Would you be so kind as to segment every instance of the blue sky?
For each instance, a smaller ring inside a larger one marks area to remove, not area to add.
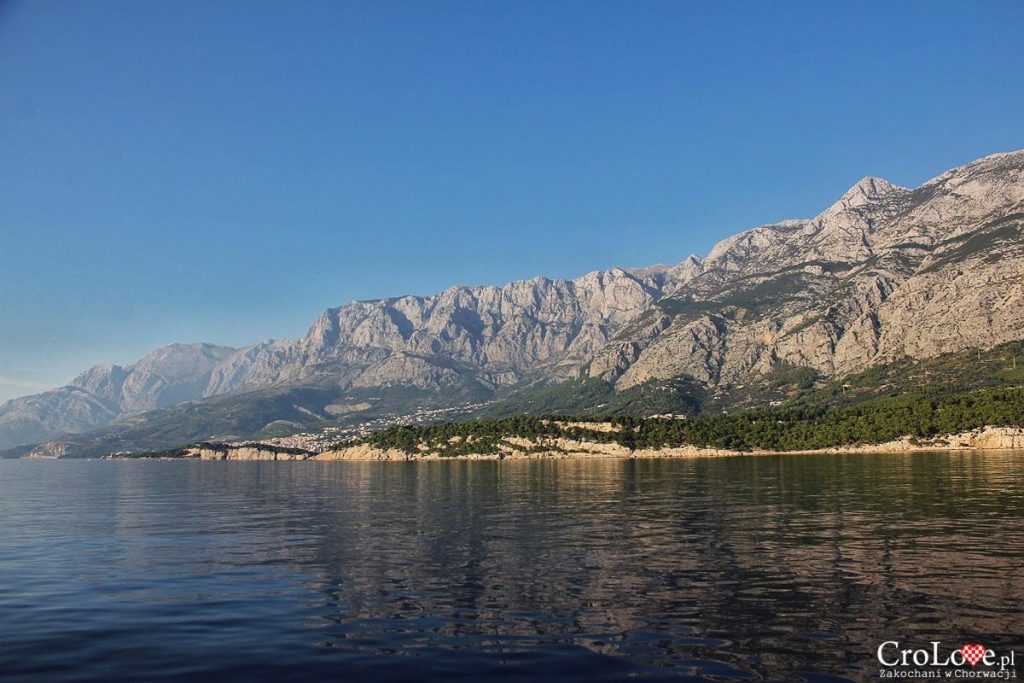
[[[1024,147],[1024,2],[579,2],[124,2],[0,1],[0,400],[62,383],[93,363],[129,361],[166,342],[202,340],[233,345],[301,334],[319,311],[350,299],[431,293],[453,284],[497,283],[537,275],[574,276],[594,269],[677,261],[747,227],[783,218],[813,216],[865,174],[910,186],[984,154]]]

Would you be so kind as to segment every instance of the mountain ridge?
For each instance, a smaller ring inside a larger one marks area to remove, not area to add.
[[[649,380],[688,374],[708,383],[734,379],[752,371],[763,371],[780,361],[811,367],[825,374],[850,371],[897,355],[928,356],[972,346],[993,345],[1021,337],[1024,321],[1008,304],[1022,301],[1021,221],[1016,217],[1024,203],[1024,152],[992,155],[949,171],[911,191],[888,183],[881,193],[875,180],[862,181],[816,218],[761,226],[721,241],[703,261],[699,274],[622,333],[593,360],[588,373],[624,388]],[[951,258],[965,235],[994,237],[987,244],[983,238]],[[960,341],[938,328],[951,319],[959,319]],[[942,299],[923,320],[916,310],[927,305],[922,299]],[[969,269],[949,271],[953,263]],[[1006,319],[994,325],[990,315]]]
[[[704,259],[693,254],[677,264],[596,271],[571,279],[530,278],[501,285],[453,286],[433,295],[354,301],[323,311],[300,339],[262,342],[238,349],[205,344],[166,346],[127,366],[94,366],[65,387],[0,405],[0,448],[86,431],[171,405],[281,386],[330,386],[336,393],[404,387],[437,394],[457,389],[496,395],[525,384],[558,382],[581,375],[599,378],[624,389],[650,381],[685,376],[710,386],[738,381],[786,362],[828,375],[848,372],[900,356],[927,357],[971,347],[997,344],[1024,336],[1024,232],[1024,150],[991,155],[949,170],[911,190],[873,176],[863,177],[818,216],[757,226],[720,241]]]
[[[179,403],[288,384],[329,381],[346,389],[407,384],[425,389],[442,389],[462,382],[467,374],[488,390],[517,383],[536,370],[532,365],[561,365],[563,374],[610,337],[616,328],[662,296],[692,264],[689,260],[680,265],[594,271],[573,279],[530,278],[501,285],[453,286],[437,294],[350,302],[324,311],[300,339],[269,340],[238,349],[207,344],[174,344],[158,349],[129,366],[93,366],[66,387],[0,404],[0,448],[33,443],[69,433],[82,433],[166,404],[139,388],[162,377],[151,367],[159,360],[177,360],[184,365],[177,384]],[[222,349],[217,364],[204,364],[194,349]],[[414,335],[410,315],[422,326]],[[127,381],[128,396],[117,394]],[[94,402],[106,409],[86,410]],[[180,359],[182,349],[192,354],[188,359]],[[337,345],[343,332],[347,343]]]

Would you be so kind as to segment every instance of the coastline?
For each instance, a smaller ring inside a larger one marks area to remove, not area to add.
[[[597,458],[638,459],[795,455],[827,455],[901,453],[945,451],[1024,450],[1024,427],[986,427],[965,432],[928,439],[903,438],[878,444],[864,444],[815,449],[793,450],[743,450],[690,446],[632,450],[619,444],[579,441],[557,438],[538,443],[522,438],[510,438],[508,448],[497,453],[473,453],[445,456],[430,452],[411,453],[397,449],[383,449],[363,444],[316,453],[283,452],[255,444],[193,447],[188,449],[183,459],[218,460],[243,460],[390,461],[395,462],[457,460],[520,460]]]

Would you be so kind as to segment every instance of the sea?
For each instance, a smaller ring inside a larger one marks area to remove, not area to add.
[[[954,453],[795,455],[677,459],[596,459],[399,462],[235,462],[151,460],[0,461],[0,681],[457,681],[875,681],[889,670],[881,662],[904,648],[950,651],[975,642],[996,653],[1016,652],[1016,676],[1024,678],[1024,451]]]

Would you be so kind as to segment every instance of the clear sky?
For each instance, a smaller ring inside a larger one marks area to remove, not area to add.
[[[350,299],[431,293],[454,284],[498,283],[537,275],[570,276],[601,268],[677,261],[756,223],[815,215],[863,175],[876,175],[909,186],[985,154],[1024,147],[1024,2],[578,2],[199,2],[0,0],[0,400],[62,383],[95,362],[127,362],[166,342],[202,340],[233,345],[301,334],[319,311]]]

